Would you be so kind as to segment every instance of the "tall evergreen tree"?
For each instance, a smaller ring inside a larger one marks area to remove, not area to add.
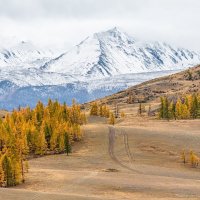
[[[163,119],[164,118],[169,120],[169,104],[168,99],[166,96],[164,99],[163,115]]]
[[[115,117],[113,113],[110,113],[109,124],[111,125],[115,125]]]
[[[12,167],[12,163],[11,159],[7,156],[7,153],[6,153],[2,156],[1,160],[1,164],[3,169],[4,175],[4,179],[5,187],[14,186],[15,184],[14,176]]]
[[[163,97],[160,97],[160,103],[161,101],[160,107],[159,118],[163,119],[164,117],[164,101]]]
[[[70,139],[69,141],[69,136],[66,132],[64,136],[65,136],[64,144],[65,142],[65,154],[66,152],[68,157],[69,153],[71,153],[72,149],[71,148]]]
[[[193,119],[197,118],[198,112],[198,102],[197,95],[195,94],[192,95],[191,112],[190,110],[191,114],[191,116]]]

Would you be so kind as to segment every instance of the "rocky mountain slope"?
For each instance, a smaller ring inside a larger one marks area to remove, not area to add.
[[[41,67],[44,71],[51,72],[57,72],[61,73],[72,74],[79,78],[88,79],[88,78],[92,79],[110,77],[117,75],[131,73],[136,73],[151,72],[167,70],[172,70],[183,69],[189,66],[193,66],[196,64],[200,63],[200,54],[181,48],[173,47],[166,43],[152,42],[147,43],[137,40],[116,28],[104,32],[96,33],[87,38],[68,52],[63,54],[55,59],[52,60]]]
[[[36,68],[42,65],[54,57],[54,53],[50,50],[44,50],[37,47],[32,44],[33,43],[27,42],[21,41],[21,42],[11,47],[7,48],[0,48],[0,69],[9,71],[12,70],[16,70],[27,69],[36,67]]]

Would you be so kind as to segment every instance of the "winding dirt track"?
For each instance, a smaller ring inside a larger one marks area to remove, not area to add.
[[[114,151],[115,141],[115,137],[117,133],[116,129],[114,127],[110,126],[109,127],[109,131],[108,136],[109,140],[109,144],[108,148],[109,154],[112,160],[114,161],[122,167],[127,169],[135,173],[141,174],[143,173],[130,167],[120,161],[115,155]],[[134,160],[131,152],[129,146],[128,139],[128,135],[124,130],[120,130],[119,133],[119,135],[123,136],[124,145],[126,153],[127,157],[128,156],[130,164],[133,165]]]
[[[123,132],[124,142],[125,148],[127,155],[129,158],[131,164],[133,164],[134,160],[133,156],[130,150],[129,143],[128,135],[123,129],[122,134]]]
[[[171,123],[167,122],[162,123],[157,121],[145,122],[145,126],[140,123],[141,119],[131,119],[134,125],[130,125],[118,124],[114,127],[108,127],[106,120],[98,117],[91,117],[88,124],[84,127],[84,139],[73,147],[73,153],[69,156],[63,155],[53,155],[30,160],[30,170],[26,177],[26,183],[16,187],[7,189],[0,187],[0,200],[144,200],[184,200],[188,199],[192,200],[196,200],[200,199],[200,168],[196,169],[192,168],[188,165],[184,166],[180,161],[179,157],[180,151],[184,148],[192,149],[199,153],[200,137],[199,127],[200,121],[180,121]]]

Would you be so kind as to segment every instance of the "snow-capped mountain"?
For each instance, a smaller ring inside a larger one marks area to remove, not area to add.
[[[33,45],[32,43],[28,42],[21,41],[20,43],[9,48],[4,48],[0,49],[0,69],[13,70],[18,70],[30,68],[39,67],[55,57],[54,53],[50,50],[43,50]]]
[[[0,49],[0,108],[4,108],[11,109],[18,106],[19,104],[23,106],[28,105],[34,106],[38,100],[47,101],[48,98],[56,99],[70,103],[72,98],[76,98],[80,103],[108,95],[136,84],[157,77],[172,73],[200,63],[200,54],[186,49],[174,47],[166,43],[152,42],[142,42],[132,37],[116,28],[104,32],[96,33],[90,36],[80,43],[68,51],[59,55],[55,55],[51,50],[45,50],[38,48],[29,42],[22,42],[10,48],[4,48]]]
[[[66,53],[65,53],[45,64],[41,69],[47,72],[57,72],[61,73],[72,74],[77,77],[85,79],[92,78],[92,79],[108,77],[116,75],[131,73],[137,73],[158,71],[167,70],[175,70],[180,69],[200,63],[200,54],[190,51],[186,49],[173,47],[168,44],[156,42],[145,43],[137,40],[116,28],[115,28],[105,32],[96,33],[86,39]]]

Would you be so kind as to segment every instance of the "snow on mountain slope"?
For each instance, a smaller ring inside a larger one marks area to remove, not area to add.
[[[0,82],[6,80],[11,82],[21,87],[28,86],[35,86],[54,85],[58,85],[75,82],[78,80],[76,78],[70,75],[58,73],[44,72],[38,69],[34,68],[28,68],[30,69],[14,70],[9,70],[11,71],[5,70],[1,70],[0,73]]]
[[[181,70],[168,70],[166,71],[151,72],[141,73],[137,73],[125,74],[117,75],[112,77],[108,77],[101,79],[90,80],[88,84],[87,89],[89,93],[93,93],[93,91],[97,90],[110,91],[114,88],[119,91],[119,89],[123,90],[124,89],[132,86],[155,78],[162,77],[168,75],[173,74],[180,71]]]
[[[76,102],[83,103],[110,95],[117,92],[128,88],[129,87],[148,80],[170,74],[175,73],[175,71],[171,71],[167,71],[153,72],[148,73],[130,74],[113,76],[112,78],[106,78],[84,82],[77,81],[60,85],[51,85],[25,86],[21,87],[9,81],[0,81],[0,108],[11,110],[18,107],[19,105],[23,107],[28,105],[34,107],[39,100],[47,104],[48,98],[55,99],[59,100],[61,102],[65,102],[70,105],[72,101],[72,99],[76,99]]]
[[[72,74],[81,79],[85,80],[89,78],[96,79],[117,75],[131,73],[154,72],[152,71],[172,70],[183,69],[200,63],[200,54],[190,51],[186,49],[173,47],[165,43],[154,42],[148,43],[141,42],[135,39],[116,28],[115,28],[108,31],[97,33],[87,38],[82,42],[67,52],[45,64],[41,69],[47,72],[55,72]]]
[[[128,87],[142,82],[148,80],[175,72],[180,70],[200,63],[200,54],[185,49],[173,47],[165,43],[153,42],[146,43],[139,41],[116,28],[104,32],[96,33],[86,39],[69,51],[58,56],[49,50],[42,50],[36,47],[32,44],[28,42],[22,42],[10,48],[4,48],[0,49],[0,109],[2,108],[11,110],[15,107],[29,105],[34,106],[39,99],[47,103],[48,98],[56,99],[70,103],[72,98],[74,98],[81,103],[115,93]]]
[[[42,50],[36,47],[31,43],[22,41],[16,45],[7,49],[5,48],[0,49],[0,69],[5,69],[9,71],[10,70],[17,69],[21,70],[23,68],[25,69],[33,67],[38,67],[44,64],[51,59],[55,57],[55,55],[49,50]]]
[[[57,57],[54,53],[49,50],[41,50],[29,42],[21,42],[17,45],[8,49],[4,49],[0,50],[0,81],[8,80],[21,87],[26,86],[58,85],[76,81],[86,81],[105,78],[123,74],[138,73],[154,72],[166,70],[173,70],[182,69],[200,63],[200,54],[184,49],[172,47],[168,44],[155,42],[153,43],[145,43],[137,40],[116,28],[104,32],[96,33],[86,39],[66,53],[64,53]]]

